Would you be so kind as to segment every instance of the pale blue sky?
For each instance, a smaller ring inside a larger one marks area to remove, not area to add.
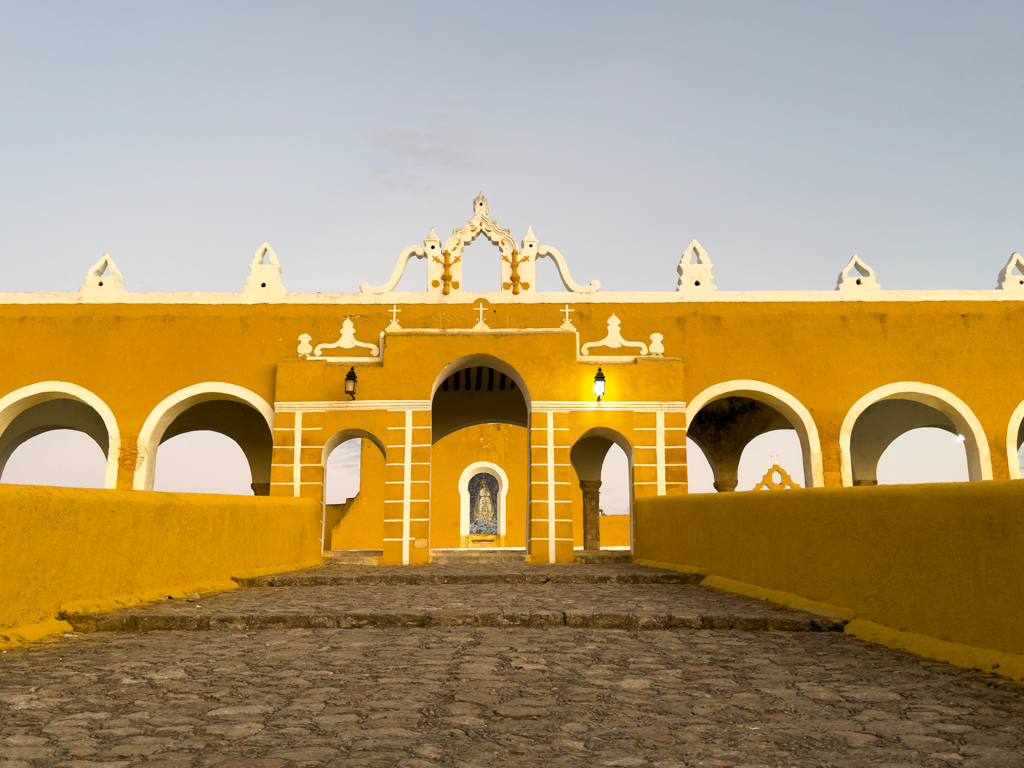
[[[483,189],[496,219],[520,238],[531,223],[540,239],[564,252],[578,280],[601,279],[606,289],[672,290],[679,253],[695,237],[710,252],[720,290],[834,288],[836,275],[855,251],[874,267],[887,288],[991,288],[1011,251],[1024,249],[1024,2],[600,3],[42,2],[0,4],[0,224],[8,254],[0,290],[77,290],[87,267],[109,250],[133,290],[239,290],[255,248],[268,239],[282,259],[289,291],[356,291],[360,282],[384,282],[401,248],[421,241],[432,225],[443,236],[469,216],[471,199]],[[559,287],[544,274],[542,288]]]
[[[563,251],[578,283],[600,278],[606,290],[674,290],[678,257],[694,237],[710,252],[719,290],[830,289],[853,252],[874,267],[884,288],[992,288],[1011,251],[1024,249],[1024,2],[799,2],[579,3],[0,2],[0,227],[7,253],[0,291],[77,290],[88,266],[109,250],[134,291],[241,290],[253,252],[268,239],[283,261],[285,285],[292,291],[357,291],[360,282],[383,283],[402,247],[420,242],[433,225],[443,238],[468,217],[477,191],[488,194],[493,217],[520,239],[531,223],[540,240]],[[165,449],[161,485],[213,489],[220,483],[248,486],[244,461],[226,477],[219,444],[197,435]],[[3,480],[51,483],[71,466],[103,465],[94,446],[69,447],[58,432],[18,449]],[[909,470],[922,455],[936,480],[966,477],[962,448],[923,434],[892,448],[886,461]],[[754,483],[772,449],[798,475],[799,459],[789,433],[772,433],[753,446],[742,484]],[[694,452],[693,487],[710,487]],[[542,264],[540,289],[560,288]]]

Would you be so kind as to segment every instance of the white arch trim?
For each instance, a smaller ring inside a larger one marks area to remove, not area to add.
[[[929,406],[941,412],[952,421],[959,434],[963,436],[968,459],[969,481],[992,480],[991,456],[985,433],[979,420],[964,402],[948,391],[936,386],[918,382],[905,381],[885,385],[870,392],[857,401],[844,419],[840,433],[841,469],[843,487],[853,486],[851,443],[852,432],[857,421],[866,409],[875,403],[887,400],[909,400]]]
[[[116,420],[112,411],[100,398],[85,388],[71,383],[58,381],[48,381],[25,386],[0,398],[0,434],[2,434],[13,420],[24,411],[36,405],[53,400],[68,399],[75,400],[91,407],[99,414],[105,426],[108,436],[107,462],[104,488],[109,489],[116,489],[120,444],[120,435]]]
[[[762,402],[772,407],[788,419],[797,433],[802,447],[805,483],[807,487],[822,487],[824,483],[822,454],[819,436],[815,423],[808,409],[794,397],[776,386],[755,380],[734,380],[708,387],[692,399],[687,405],[687,427],[694,416],[704,407],[713,401],[727,397],[745,397]]]
[[[1015,410],[1010,419],[1007,432],[1007,454],[1009,474],[1010,479],[1021,479],[1021,475],[1018,454],[1017,439],[1022,422],[1024,422],[1024,401]]]
[[[138,455],[133,483],[134,490],[153,490],[157,450],[165,431],[178,416],[193,405],[214,400],[228,400],[248,404],[262,414],[273,436],[274,420],[274,411],[272,406],[260,396],[244,387],[224,382],[206,382],[184,388],[167,397],[156,406],[145,421],[138,439]]]
[[[473,463],[467,466],[462,473],[459,480],[460,506],[460,536],[469,536],[470,520],[470,499],[468,484],[472,477],[481,472],[492,475],[498,480],[499,488],[498,511],[498,529],[499,535],[504,536],[506,532],[506,500],[509,484],[506,473],[495,463],[483,461]]]

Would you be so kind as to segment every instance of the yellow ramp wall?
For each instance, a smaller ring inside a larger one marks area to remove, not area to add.
[[[175,588],[196,589],[219,581],[219,588],[230,588],[231,575],[245,572],[282,570],[320,563],[321,504],[308,499],[54,488],[39,486],[0,485],[0,643],[10,628],[25,627],[54,617],[61,607],[70,603],[137,596],[158,591],[170,594]]]
[[[904,631],[966,645],[1012,653],[1024,653],[1024,481],[990,481],[973,483],[817,489],[641,498],[636,500],[634,556],[638,559],[698,567],[708,573],[852,610],[858,618]]]

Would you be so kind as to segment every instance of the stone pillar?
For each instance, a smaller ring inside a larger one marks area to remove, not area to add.
[[[601,480],[580,481],[580,486],[583,492],[583,519],[584,551],[600,551],[600,492]]]
[[[255,496],[270,496],[270,482],[266,483],[251,483],[251,488]]]
[[[721,479],[713,483],[715,490],[721,493],[730,492],[735,492],[738,483],[738,479]]]

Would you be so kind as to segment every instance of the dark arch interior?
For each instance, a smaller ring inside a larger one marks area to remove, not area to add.
[[[443,381],[434,396],[432,406],[432,442],[435,443],[447,435],[465,427],[487,423],[505,423],[527,427],[527,406],[521,390],[510,376],[487,366],[471,366],[457,371]]]
[[[19,446],[36,436],[50,431],[63,429],[83,432],[93,439],[106,456],[109,450],[109,435],[103,419],[91,406],[79,401],[65,398],[46,401],[28,408],[13,419],[0,436],[0,478],[9,458]]]

